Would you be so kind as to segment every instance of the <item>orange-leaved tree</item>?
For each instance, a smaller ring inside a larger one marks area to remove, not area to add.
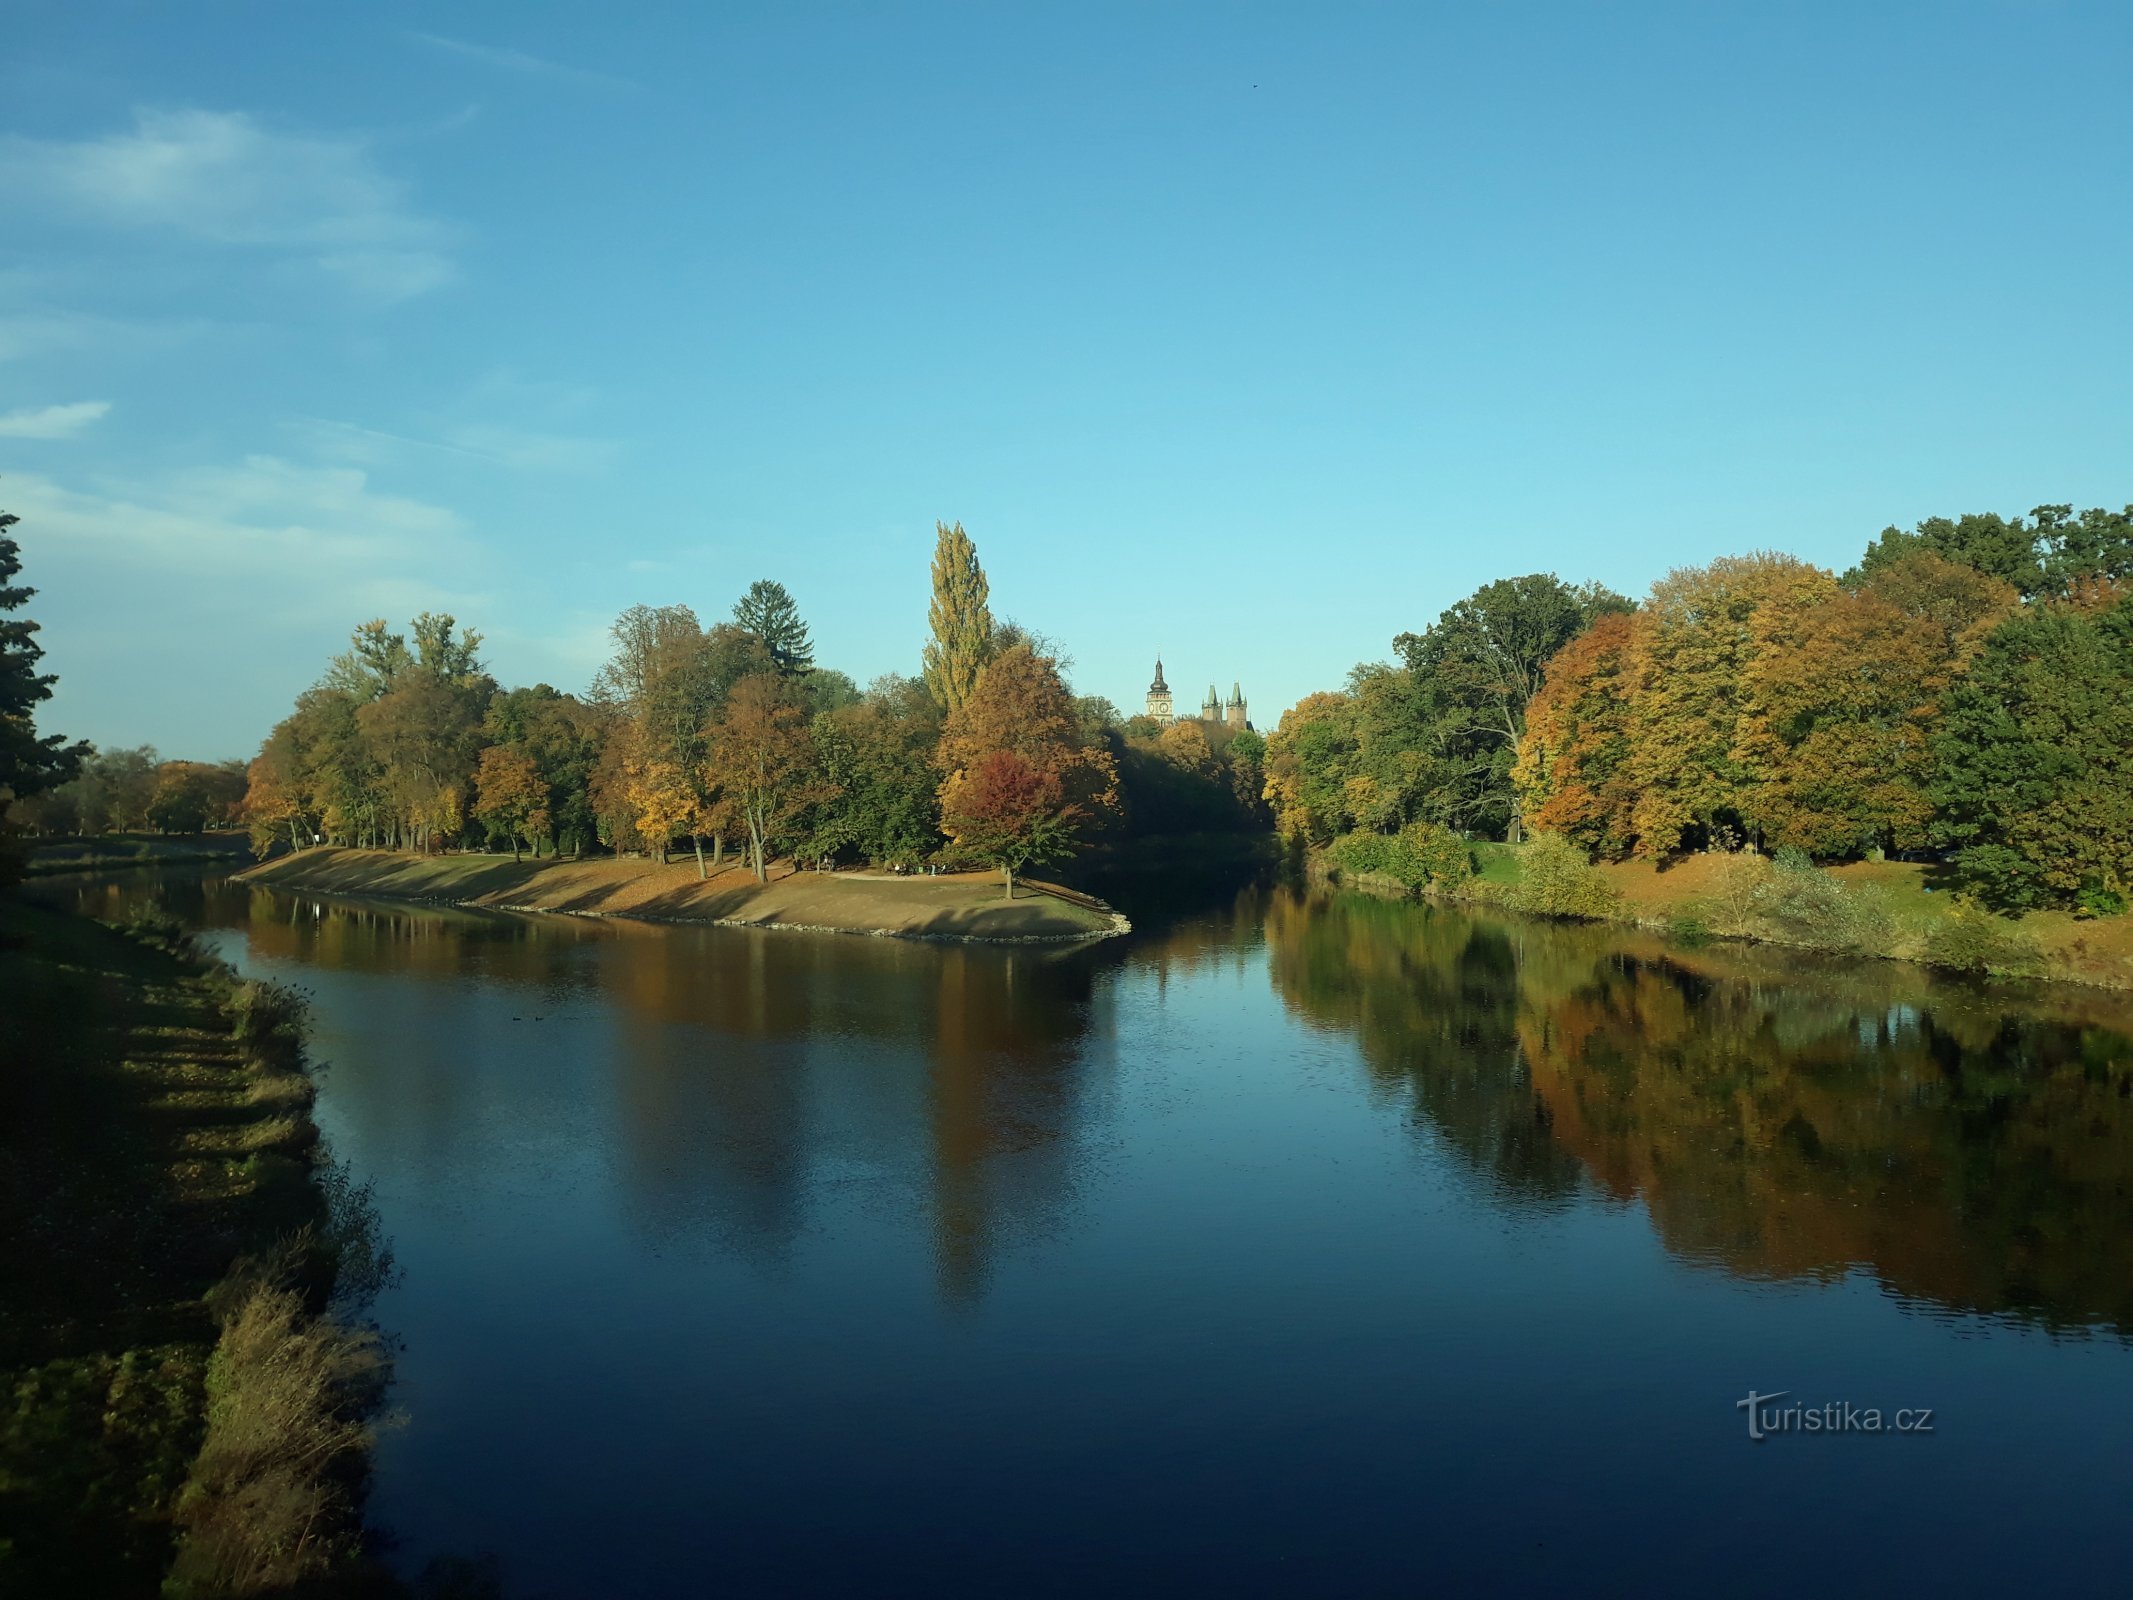
[[[550,827],[549,792],[534,761],[523,752],[504,745],[489,745],[483,749],[476,769],[474,814],[508,836],[515,861],[520,860],[520,838],[535,841]]]
[[[940,790],[943,830],[959,848],[999,868],[1011,899],[1015,874],[1026,866],[1069,855],[1084,834],[1114,814],[1118,804],[1117,771],[1110,751],[1086,732],[1054,660],[1024,642],[1013,645],[984,666],[966,700],[947,719],[936,759],[944,774]]]
[[[745,831],[751,867],[759,883],[767,882],[767,860],[809,808],[832,796],[835,788],[821,777],[799,687],[794,680],[775,672],[760,672],[739,680],[705,729],[706,753],[700,774],[712,814],[737,816]]]
[[[1633,816],[1636,794],[1627,777],[1632,731],[1628,676],[1634,631],[1640,625],[1639,614],[1609,613],[1563,647],[1547,664],[1544,684],[1527,705],[1525,729],[1512,772],[1527,823],[1536,831],[1565,835],[1605,859],[1622,859],[1632,851],[1636,837]]]

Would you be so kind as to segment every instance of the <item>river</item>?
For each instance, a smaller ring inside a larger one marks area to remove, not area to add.
[[[230,961],[312,994],[325,1135],[374,1196],[402,1271],[375,1311],[401,1349],[371,1507],[410,1574],[441,1552],[495,1557],[508,1595],[1397,1595],[1481,1590],[1606,1593],[2123,1592],[2133,1433],[2133,1022],[2122,1000],[2074,991],[1987,991],[1890,964],[1814,962],[1278,888],[1251,888],[1096,946],[1027,950],[470,913],[309,897],[180,873],[41,888],[103,915],[152,897],[196,924]]]

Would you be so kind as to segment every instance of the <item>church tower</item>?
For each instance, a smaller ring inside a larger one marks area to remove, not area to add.
[[[1174,721],[1172,695],[1164,676],[1161,660],[1157,658],[1154,677],[1148,692],[1145,715],[1160,725],[1167,725]]]
[[[1242,695],[1240,683],[1233,681],[1232,691],[1224,709],[1224,720],[1227,726],[1234,730],[1242,730],[1248,727],[1245,699]]]
[[[1201,712],[1201,720],[1210,723],[1220,722],[1221,712],[1221,705],[1218,692],[1214,685],[1210,683]]]

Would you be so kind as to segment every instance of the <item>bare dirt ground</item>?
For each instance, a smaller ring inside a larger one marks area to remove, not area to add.
[[[989,873],[902,878],[872,874],[798,872],[787,862],[775,863],[764,886],[737,865],[699,881],[694,857],[680,857],[664,866],[645,859],[600,857],[578,861],[513,862],[508,856],[456,855],[433,857],[328,847],[267,861],[244,874],[252,881],[342,893],[514,909],[948,939],[1043,939],[1100,936],[1121,930],[1115,915],[1043,884],[1018,881],[1015,900],[1006,901],[998,878]]]

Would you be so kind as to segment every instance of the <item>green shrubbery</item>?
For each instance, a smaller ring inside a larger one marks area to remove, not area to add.
[[[1558,834],[1538,834],[1522,849],[1520,877],[1507,899],[1515,909],[1542,916],[1593,919],[1605,919],[1614,913],[1619,903],[1619,892],[1590,861],[1584,848]]]
[[[1760,924],[1759,936],[1778,942],[1834,951],[1886,952],[1894,936],[1894,922],[1883,896],[1871,888],[1848,887],[1835,877],[1816,868],[1803,850],[1781,849],[1748,898],[1752,918]]]
[[[1341,835],[1328,849],[1329,858],[1343,874],[1352,877],[1372,876],[1391,880],[1413,891],[1427,888],[1454,890],[1473,876],[1474,868],[1469,844],[1452,831],[1420,822],[1410,824],[1394,835],[1363,831]]]
[[[2036,975],[2043,967],[2042,954],[2033,937],[2018,925],[1981,908],[1959,904],[1953,913],[1932,930],[1926,940],[1923,959],[1933,965],[1979,976],[2020,977]]]

